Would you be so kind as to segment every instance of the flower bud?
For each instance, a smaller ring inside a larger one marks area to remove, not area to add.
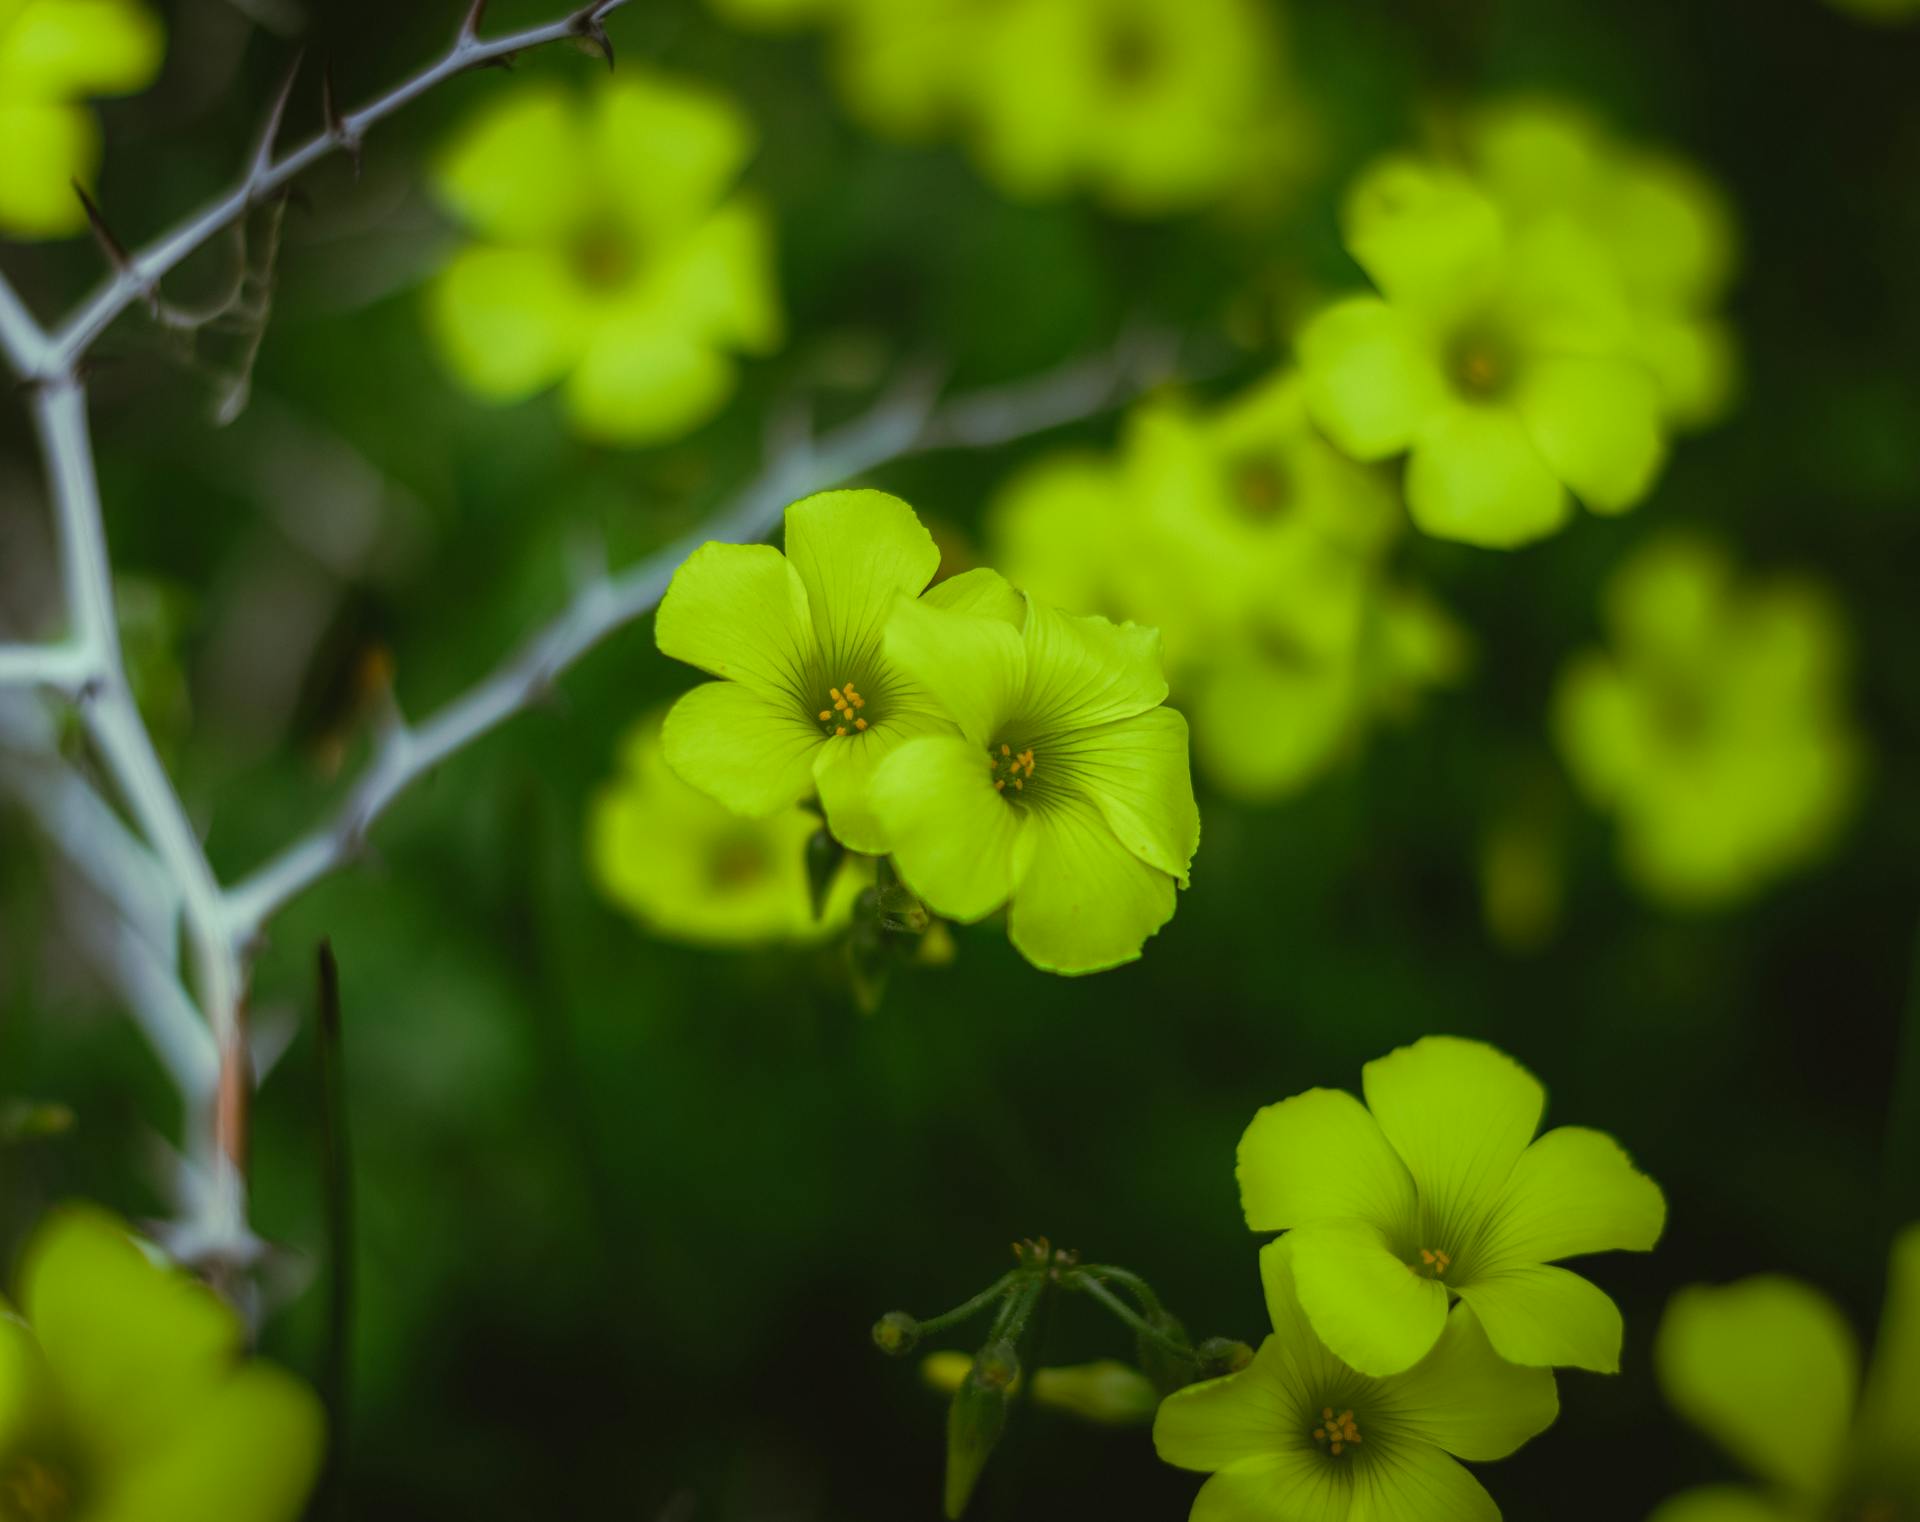
[[[846,854],[845,849],[823,824],[809,838],[805,846],[804,857],[812,913],[816,920],[823,917],[831,890]]]
[[[875,1323],[872,1332],[874,1342],[883,1352],[895,1357],[907,1355],[917,1346],[921,1335],[919,1324],[911,1315],[901,1311],[891,1311]]]
[[[1253,1360],[1253,1349],[1245,1342],[1222,1337],[1214,1337],[1203,1341],[1196,1350],[1200,1379],[1209,1379],[1240,1371]]]
[[[975,1357],[972,1369],[958,1391],[949,1409],[947,1462],[945,1484],[945,1516],[953,1522],[962,1516],[986,1463],[1004,1431],[1011,1389],[1019,1377],[1019,1361],[1012,1344],[1003,1339],[988,1345]]]
[[[1141,1335],[1135,1340],[1138,1365],[1162,1394],[1168,1394],[1193,1382],[1195,1377],[1195,1362],[1192,1354],[1177,1355],[1157,1339]],[[1150,1314],[1147,1319],[1154,1330],[1180,1344],[1186,1344],[1188,1340],[1184,1327],[1177,1317],[1162,1309]]]
[[[1041,1369],[1034,1372],[1032,1392],[1035,1403],[1064,1411],[1091,1422],[1113,1425],[1137,1425],[1151,1421],[1161,1399],[1152,1382],[1140,1370],[1112,1359],[1078,1365]]]

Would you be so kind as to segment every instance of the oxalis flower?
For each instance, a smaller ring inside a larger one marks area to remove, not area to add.
[[[1722,1484],[1682,1492],[1659,1507],[1649,1522],[1905,1522],[1920,1515],[1920,1226],[1909,1226],[1895,1242],[1876,1356],[1862,1389],[1858,1343],[1841,1313],[1825,1296],[1801,1282],[1767,1274],[1721,1287],[1698,1286],[1681,1291],[1669,1305],[1655,1348],[1660,1380],[1672,1405],[1766,1483],[1767,1490]]]
[[[708,543],[695,552],[675,575],[656,616],[656,640],[661,651],[724,679],[695,688],[676,703],[663,725],[667,762],[681,778],[744,816],[772,817],[817,791],[833,834],[852,850],[883,855],[889,841],[866,796],[875,769],[888,752],[910,738],[952,729],[932,697],[882,649],[882,634],[897,597],[916,597],[935,574],[941,555],[907,503],[875,490],[818,493],[786,509],[785,555],[769,546]],[[984,572],[954,578],[927,595],[936,602],[966,599]]]
[[[233,1311],[197,1281],[153,1263],[117,1222],[95,1210],[69,1209],[50,1219],[29,1248],[21,1281],[20,1316],[0,1314],[0,1516],[12,1522],[180,1522],[191,1517],[233,1522],[292,1522],[300,1516],[318,1469],[325,1423],[318,1401],[302,1384],[264,1363],[243,1361],[244,1329]]]
[[[977,920],[1007,905],[1010,939],[1035,966],[1069,974],[1103,969],[1137,958],[1146,939],[1170,919],[1198,842],[1199,818],[1189,773],[1187,725],[1181,714],[1161,706],[1167,693],[1157,630],[1061,613],[1022,596],[993,572],[975,572],[965,601],[898,600],[886,632],[885,652],[895,667],[926,690],[959,729],[907,742],[878,766],[870,793],[903,879],[935,910],[957,920]]]
[[[1284,1237],[1262,1249],[1261,1268],[1273,1330],[1248,1368],[1180,1391],[1163,1401],[1153,1431],[1161,1458],[1183,1468],[1213,1472],[1193,1503],[1192,1522],[1495,1522],[1500,1512],[1482,1485],[1455,1460],[1485,1461],[1503,1458],[1551,1425],[1558,1413],[1557,1389],[1550,1370],[1515,1366],[1496,1355],[1470,1306],[1454,1308],[1427,1356],[1410,1370],[1380,1379],[1355,1372],[1332,1353],[1302,1309],[1297,1295],[1294,1240]]]
[[[1614,1302],[1587,1280],[1551,1264],[1560,1259],[1612,1249],[1649,1251],[1664,1229],[1665,1199],[1612,1139],[1596,1131],[1562,1126],[1534,1139],[1546,1099],[1540,1083],[1511,1059],[1482,1043],[1435,1035],[1365,1065],[1366,1107],[1345,1091],[1315,1089],[1260,1110],[1238,1146],[1238,1176],[1247,1224],[1256,1231],[1288,1230],[1301,1302],[1317,1333],[1339,1357],[1368,1375],[1389,1375],[1412,1367],[1441,1339],[1453,1300],[1467,1301],[1499,1355],[1514,1363],[1617,1371],[1623,1326]]]

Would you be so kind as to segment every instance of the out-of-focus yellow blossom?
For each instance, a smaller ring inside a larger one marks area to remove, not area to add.
[[[1083,1364],[1040,1368],[1032,1374],[1032,1398],[1037,1405],[1059,1410],[1097,1424],[1122,1426],[1147,1424],[1152,1420],[1161,1398],[1150,1379],[1137,1368],[1111,1358]],[[966,1353],[949,1350],[930,1353],[921,1362],[922,1379],[935,1391],[950,1395],[957,1392],[972,1368],[974,1359]],[[1009,1394],[1018,1390],[1026,1377],[1023,1373],[1009,1387]]]
[[[736,386],[735,354],[769,353],[782,339],[769,217],[757,201],[735,187],[754,145],[752,126],[728,98],[698,85],[625,69],[586,100],[561,85],[539,82],[498,96],[447,145],[434,174],[434,191],[451,214],[476,235],[429,287],[430,329],[448,369],[472,394],[492,403],[514,403],[560,382],[572,426],[588,438],[624,446],[674,438],[705,421],[722,407]]]
[[[1134,414],[1118,461],[1073,454],[1040,463],[1008,485],[992,514],[997,559],[1014,581],[1046,599],[1160,627],[1174,691],[1192,714],[1196,755],[1209,780],[1229,794],[1260,801],[1296,791],[1337,760],[1376,714],[1404,716],[1426,689],[1458,681],[1466,664],[1463,638],[1431,601],[1389,581],[1385,562],[1402,527],[1390,487],[1382,476],[1341,456],[1308,426],[1298,378],[1283,373],[1215,412],[1159,401]]]
[[[1802,580],[1740,581],[1725,550],[1703,539],[1672,536],[1651,543],[1622,567],[1608,586],[1603,606],[1612,648],[1580,652],[1562,670],[1554,700],[1553,729],[1567,767],[1590,802],[1616,815],[1623,868],[1645,894],[1676,907],[1706,907],[1738,899],[1824,852],[1844,822],[1861,784],[1865,750],[1845,707],[1847,636],[1839,609],[1824,589]]]
[[[1738,383],[1738,356],[1732,329],[1717,313],[1738,263],[1738,231],[1731,207],[1716,183],[1677,156],[1620,143],[1599,122],[1574,105],[1541,97],[1495,102],[1468,122],[1468,153],[1479,183],[1519,225],[1556,218],[1570,219],[1610,256],[1626,294],[1633,325],[1633,348],[1660,384],[1667,419],[1676,428],[1698,427],[1716,420],[1729,409]]]
[[[824,18],[835,24],[834,60],[840,88],[855,116],[883,135],[912,139],[948,132],[964,138],[987,178],[1013,197],[1044,200],[1087,190],[1120,214],[1150,218],[1212,203],[1288,158],[1275,152],[1274,122],[1297,119],[1273,10],[1261,0],[787,0],[714,0],[717,9],[751,26]]]
[[[1896,25],[1920,18],[1920,0],[1827,0],[1831,6],[1865,22],[1883,25]]]
[[[0,235],[33,240],[81,232],[88,225],[73,183],[92,186],[103,155],[97,117],[84,103],[88,98],[129,94],[146,88],[158,73],[164,47],[164,30],[156,14],[139,0],[0,0],[0,177]]]
[[[663,758],[658,714],[636,724],[623,745],[620,775],[600,790],[589,816],[588,855],[601,891],[656,935],[699,944],[726,947],[821,940],[845,928],[860,890],[871,878],[870,864],[848,856],[834,881],[821,917],[815,918],[810,899],[805,849],[822,821],[798,804],[763,820],[741,817],[679,779]]]

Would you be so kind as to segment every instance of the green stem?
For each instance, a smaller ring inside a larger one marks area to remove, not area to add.
[[[919,1321],[918,1326],[922,1335],[939,1331],[971,1319],[995,1299],[1005,1295],[1023,1271],[1016,1269],[1009,1272],[993,1284],[961,1305],[939,1316]]]
[[[1017,1280],[1030,1274],[1030,1279],[1010,1295],[995,1320],[988,1338],[989,1343],[1003,1339],[1017,1345],[1042,1298],[1049,1282],[1045,1272],[1014,1270],[1006,1278],[1010,1280]]]
[[[1883,1207],[1887,1232],[1891,1235],[1920,1220],[1920,938],[1916,939],[1912,972],[1895,1073],[1884,1156]]]
[[[324,1100],[322,1142],[325,1179],[325,1231],[328,1265],[328,1334],[325,1361],[320,1383],[332,1430],[322,1491],[329,1509],[345,1516],[345,1477],[349,1420],[350,1358],[354,1297],[354,1220],[352,1158],[349,1128],[338,969],[330,941],[322,940],[318,952],[320,1077]]]
[[[1183,1341],[1176,1340],[1152,1325],[1124,1302],[1088,1270],[1083,1268],[1062,1277],[1063,1284],[1088,1293],[1125,1324],[1174,1355],[1191,1361],[1195,1351]]]
[[[1153,1317],[1163,1314],[1164,1308],[1158,1297],[1143,1278],[1129,1270],[1111,1265],[1083,1265],[1079,1272],[1121,1285],[1134,1295],[1145,1315]]]

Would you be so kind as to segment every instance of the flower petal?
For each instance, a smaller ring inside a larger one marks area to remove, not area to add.
[[[787,559],[770,546],[710,542],[697,548],[674,574],[654,621],[656,644],[663,654],[732,680],[769,699],[790,701],[796,716],[804,716],[807,704],[826,699],[812,690],[817,662],[805,592]]]
[[[1184,716],[1164,706],[1111,724],[1071,733],[1050,747],[1038,763],[1093,800],[1117,838],[1141,861],[1171,875],[1183,888],[1189,884],[1188,868],[1199,844],[1200,818],[1194,797],[1188,755],[1188,729]]]
[[[629,225],[651,243],[672,237],[701,220],[727,194],[756,147],[752,122],[726,95],[697,84],[623,66],[614,82],[601,87],[590,132],[600,176]]]
[[[1138,958],[1147,939],[1172,918],[1177,891],[1171,876],[1141,862],[1121,843],[1091,801],[1059,795],[1029,815],[1025,847],[1030,859],[1013,896],[1009,918],[1009,938],[1029,961],[1045,970],[1073,974],[1102,970]]]
[[[426,289],[427,328],[445,366],[468,391],[489,402],[504,403],[525,399],[557,381],[579,362],[593,324],[562,257],[549,250],[473,246],[460,251]]]
[[[594,317],[585,349],[566,384],[567,412],[581,436],[612,446],[635,447],[678,438],[711,419],[723,408],[736,386],[737,366],[713,341],[687,330],[678,320],[664,319],[650,306]]]
[[[1501,274],[1505,235],[1502,219],[1495,206],[1465,175],[1398,154],[1381,160],[1362,174],[1348,193],[1342,209],[1343,238],[1351,254],[1395,305],[1447,320],[1482,303]]]
[[[1284,1345],[1272,1335],[1263,1340],[1250,1365],[1236,1373],[1191,1385],[1169,1395],[1160,1405],[1152,1433],[1159,1458],[1178,1467],[1201,1471],[1219,1470],[1238,1462],[1299,1446],[1310,1427],[1301,1390],[1287,1377],[1288,1359]]]
[[[1514,412],[1507,407],[1455,402],[1431,415],[1414,441],[1404,488],[1409,511],[1418,527],[1436,537],[1489,548],[1511,548],[1551,534],[1565,522],[1571,510],[1566,492]]]
[[[1422,1205],[1440,1230],[1467,1233],[1497,1200],[1537,1127],[1546,1097],[1540,1083],[1514,1060],[1484,1043],[1432,1035],[1366,1064],[1362,1074],[1368,1107],[1418,1183]],[[1458,1262],[1469,1243],[1463,1238],[1420,1245],[1450,1252]]]
[[[1550,1369],[1521,1367],[1496,1354],[1470,1304],[1455,1307],[1433,1352],[1409,1371],[1383,1383],[1395,1426],[1458,1457],[1478,1462],[1502,1459],[1551,1426],[1560,1411],[1555,1380]]]
[[[1517,379],[1513,403],[1536,449],[1556,475],[1594,512],[1620,512],[1636,504],[1649,490],[1665,457],[1665,444],[1660,422],[1660,393],[1651,375],[1632,361],[1612,358],[1560,357],[1529,360]]]
[[[930,602],[933,592],[921,599],[899,594],[884,634],[886,660],[925,690],[929,701],[947,715],[982,753],[1006,720],[1025,684],[1026,657],[1018,626],[990,613],[950,611]],[[978,589],[990,597],[990,588]]]
[[[1892,1254],[1887,1295],[1871,1370],[1861,1410],[1861,1438],[1888,1455],[1920,1455],[1920,1226],[1910,1226],[1896,1239]]]
[[[931,606],[953,612],[993,617],[1013,625],[1017,631],[1024,626],[1027,604],[1020,592],[997,571],[983,567],[967,571],[938,582],[927,589],[920,600]]]
[[[955,920],[977,920],[1004,904],[1015,887],[1021,839],[1033,816],[1007,803],[992,787],[987,757],[980,747],[962,737],[936,737],[911,740],[888,755],[874,773],[867,794],[890,842],[893,857],[906,883],[936,911]]]
[[[1513,1265],[1545,1263],[1564,1258],[1612,1250],[1649,1251],[1659,1239],[1666,1219],[1665,1199],[1657,1184],[1634,1168],[1626,1152],[1605,1133],[1578,1127],[1559,1127],[1537,1138],[1519,1158],[1475,1256],[1477,1266],[1488,1270]]]
[[[1399,1443],[1371,1454],[1368,1470],[1367,1522],[1500,1522],[1500,1511],[1484,1487],[1456,1461],[1436,1447],[1415,1443]]]
[[[1342,451],[1358,460],[1377,460],[1407,450],[1432,414],[1444,405],[1446,392],[1433,340],[1421,326],[1375,297],[1356,297],[1337,303],[1310,320],[1298,336],[1297,348],[1306,390],[1306,404],[1314,422]]]
[[[126,94],[146,88],[158,73],[165,45],[164,29],[153,9],[137,0],[38,0],[21,8],[8,25],[0,22],[0,77],[10,90],[21,89],[44,100]]]
[[[1828,1299],[1802,1283],[1778,1276],[1756,1276],[1722,1287],[1697,1286],[1681,1290],[1670,1301],[1656,1340],[1655,1361],[1668,1402],[1753,1473],[1785,1488],[1806,1504],[1824,1497],[1841,1464],[1852,1419],[1858,1371],[1858,1348],[1844,1317]]]
[[[0,142],[7,145],[6,161],[0,167],[0,230],[13,237],[48,238],[81,232],[87,225],[84,209],[73,189],[74,183],[92,184],[101,159],[101,130],[93,111],[83,105],[0,98]]]
[[[718,209],[668,248],[647,271],[633,298],[659,329],[677,332],[692,340],[732,347],[750,353],[769,353],[780,345],[784,324],[778,296],[772,224],[763,206],[740,198]]]
[[[1370,1114],[1353,1095],[1338,1090],[1314,1089],[1260,1109],[1238,1145],[1236,1173],[1248,1227],[1257,1231],[1283,1230],[1326,1218],[1356,1218],[1386,1231],[1399,1231],[1415,1221],[1415,1192],[1412,1177]]]
[[[1539,1367],[1574,1367],[1602,1373],[1618,1373],[1623,1329],[1621,1314],[1612,1300],[1591,1282],[1558,1266],[1530,1265],[1503,1269],[1487,1275],[1477,1274],[1457,1287],[1459,1295],[1476,1311],[1493,1347],[1510,1363]]]
[[[1030,599],[1025,626],[1026,684],[1019,703],[1019,718],[1035,727],[1032,740],[1129,718],[1160,705],[1167,695],[1159,631],[1132,623],[1116,624],[1102,617],[1065,614]]]
[[[1352,1515],[1353,1491],[1352,1480],[1311,1450],[1291,1450],[1241,1460],[1214,1474],[1200,1489],[1187,1522],[1345,1522]]]
[[[1441,1281],[1414,1273],[1392,1249],[1384,1231],[1363,1221],[1309,1222],[1288,1234],[1299,1301],[1318,1337],[1334,1355],[1361,1373],[1379,1378],[1403,1372],[1428,1355],[1447,1323],[1448,1293]]]
[[[448,211],[473,230],[498,242],[524,245],[557,242],[583,225],[594,200],[593,187],[584,149],[587,141],[573,92],[555,83],[534,81],[495,98],[454,137],[435,163],[430,182],[435,196]]]
[[[45,1408],[49,1390],[49,1376],[41,1349],[27,1325],[0,1302],[0,1452],[15,1453],[18,1439],[29,1433]]]
[[[217,1517],[222,1522],[298,1522],[318,1473],[325,1437],[325,1414],[313,1392],[283,1372],[260,1363],[241,1369],[192,1410],[189,1418],[162,1448],[108,1474],[96,1509],[89,1505],[87,1516],[100,1522],[146,1522],[156,1518]]]
[[[1705,1486],[1686,1490],[1666,1500],[1647,1517],[1647,1522],[1804,1522],[1804,1515],[1797,1508],[1779,1506],[1771,1498],[1756,1490],[1735,1486]]]
[[[662,740],[667,761],[680,778],[741,815],[768,817],[809,797],[814,789],[814,758],[824,741],[821,733],[786,702],[772,700],[741,684],[723,681],[700,685],[679,698],[663,723]]]
[[[951,726],[943,717],[924,710],[897,706],[865,732],[834,737],[821,745],[814,763],[814,780],[833,836],[851,850],[871,855],[886,854],[891,848],[891,837],[871,798],[871,785],[877,769],[895,749],[920,737],[951,734]]]
[[[875,490],[847,490],[818,493],[786,508],[786,553],[806,588],[813,621],[832,682],[869,679],[869,669],[879,656],[883,634],[899,593],[915,598],[932,578],[940,562],[940,552],[910,506],[899,498]]]
[[[98,1450],[117,1459],[173,1441],[184,1419],[219,1387],[242,1348],[243,1330],[237,1317],[215,1294],[183,1273],[155,1266],[115,1220],[96,1210],[75,1207],[52,1216],[31,1242],[22,1276],[22,1308],[41,1345],[69,1416]]]

